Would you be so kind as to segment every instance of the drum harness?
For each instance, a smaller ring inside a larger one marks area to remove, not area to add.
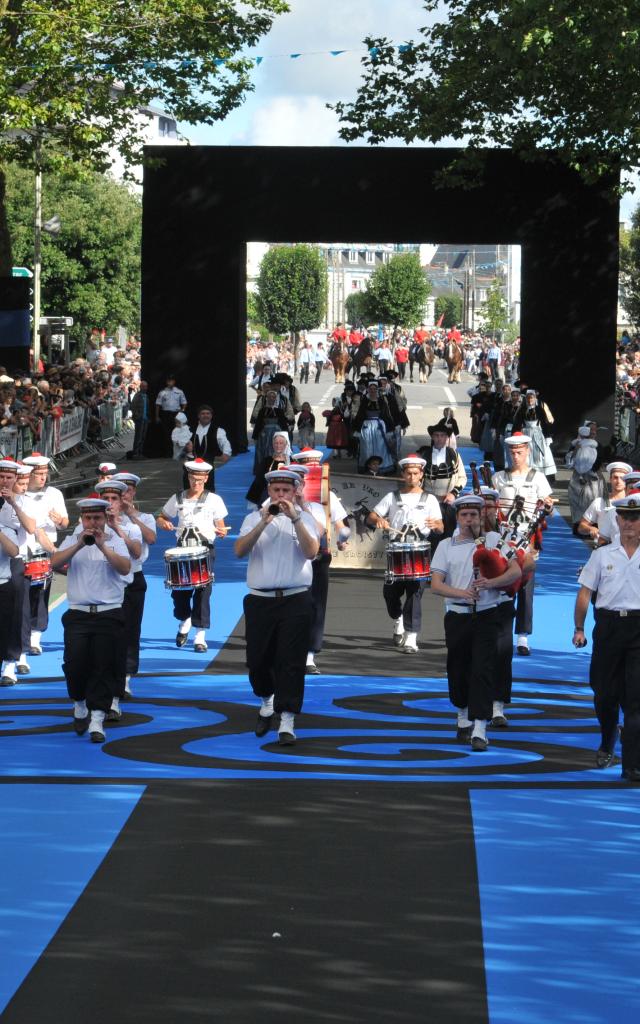
[[[184,526],[177,540],[177,547],[189,547],[204,546],[213,550],[213,544],[206,538],[201,533],[195,526]],[[176,493],[175,497],[178,514],[182,514],[184,508],[185,492],[181,491]],[[193,514],[195,516],[205,503],[208,492],[205,490],[197,499],[195,508]]]

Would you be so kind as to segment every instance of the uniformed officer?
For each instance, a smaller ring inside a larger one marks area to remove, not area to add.
[[[432,535],[441,535],[444,529],[440,505],[436,497],[423,491],[423,475],[427,461],[416,454],[411,454],[399,462],[403,480],[400,488],[383,496],[367,518],[367,522],[376,528],[395,531],[394,535],[403,530],[407,530],[407,537],[426,539]],[[421,627],[421,601],[427,579],[409,579],[383,583],[383,596],[389,617],[394,620],[393,641],[395,646],[404,648],[405,652],[412,654],[418,652],[417,637]]]
[[[46,549],[50,552],[57,542],[57,531],[66,529],[70,523],[63,494],[58,488],[49,484],[48,479],[50,459],[36,451],[30,456],[24,458],[24,465],[31,467],[27,495],[35,510],[36,524],[47,536],[50,542]],[[47,630],[49,620],[48,609],[51,590],[50,581],[40,586],[30,586],[31,622],[29,649],[30,654],[36,656],[42,653],[41,636]]]
[[[255,732],[258,737],[266,735],[273,724],[274,713],[280,715],[279,742],[285,746],[295,743],[295,716],[302,708],[304,689],[306,655],[308,651],[312,616],[311,586],[312,582],[312,560],[320,550],[314,517],[295,505],[298,475],[289,468],[266,473],[268,498],[262,507],[245,517],[234,549],[237,557],[248,557],[247,581],[249,592],[244,599],[248,672],[253,692],[262,700]]]
[[[171,458],[173,452],[171,440],[171,433],[175,425],[175,417],[178,412],[184,411],[187,405],[186,397],[183,391],[176,386],[176,377],[171,373],[166,379],[166,386],[158,393],[155,403],[155,422],[161,424],[165,440],[165,452]]]
[[[491,717],[495,666],[498,638],[498,614],[497,607],[499,591],[517,580],[522,572],[514,558],[504,573],[492,579],[483,577],[474,569],[473,560],[478,541],[491,550],[500,542],[500,535],[492,531],[482,535],[481,516],[485,500],[480,496],[471,494],[458,497],[455,501],[457,529],[453,536],[440,541],[432,562],[432,592],[445,598],[445,614],[444,623],[447,648],[447,671],[450,701],[457,709],[457,739],[470,740],[473,751],[485,751],[488,746],[486,731],[487,720]]]
[[[63,666],[69,696],[74,703],[73,722],[76,733],[82,736],[88,729],[92,743],[104,743],[104,722],[113,700],[121,691],[122,654],[124,642],[124,614],[122,609],[125,585],[131,570],[131,560],[124,540],[107,525],[108,501],[94,494],[77,502],[81,518],[78,534],[67,537],[52,556],[52,565],[55,570],[67,564],[67,588],[68,608],[62,617],[64,632],[64,657]]]
[[[614,501],[619,530],[619,538],[593,552],[579,577],[580,588],[575,604],[573,644],[578,648],[586,646],[584,626],[592,595],[596,594],[594,615],[593,648],[590,667],[590,684],[594,694],[594,705],[601,731],[601,738],[595,761],[597,768],[607,768],[613,763],[618,730],[619,708],[623,707],[624,727],[621,733],[622,759],[622,779],[640,784],[640,495],[631,495]]]

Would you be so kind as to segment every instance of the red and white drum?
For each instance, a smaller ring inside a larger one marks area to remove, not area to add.
[[[213,582],[214,576],[211,568],[210,549],[204,546],[170,548],[165,551],[165,586],[173,591],[188,590],[202,588]]]
[[[386,548],[387,567],[385,574],[385,582],[390,583],[398,581],[417,580],[429,580],[431,576],[431,569],[430,560],[431,548],[429,542],[424,539],[410,542],[404,541],[400,542],[390,541]]]
[[[41,550],[33,553],[29,558],[25,559],[24,573],[25,577],[29,579],[30,586],[43,586],[52,578],[53,572],[50,559],[47,553]]]
[[[329,501],[329,465],[325,462],[324,464],[315,466],[309,466],[309,472],[304,476],[303,494],[306,501],[327,505]]]

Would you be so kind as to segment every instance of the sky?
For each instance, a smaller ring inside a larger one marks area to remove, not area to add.
[[[397,45],[418,38],[418,29],[428,20],[421,0],[289,0],[290,13],[278,16],[271,31],[251,53],[265,58],[253,72],[254,92],[248,94],[244,103],[223,121],[212,126],[180,126],[183,133],[193,144],[212,145],[332,146],[345,144],[339,137],[337,116],[326,104],[355,98],[361,76],[363,41],[366,36],[385,36]],[[640,199],[639,190],[624,197],[621,204],[621,220],[629,220]],[[332,49],[353,51],[334,57],[329,54]],[[289,53],[301,53],[295,61],[289,58]]]

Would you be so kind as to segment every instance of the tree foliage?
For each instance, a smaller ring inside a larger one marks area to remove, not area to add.
[[[420,30],[421,38],[399,48],[385,38],[367,38],[368,55],[364,58],[364,80],[354,103],[336,105],[343,124],[341,135],[349,141],[365,137],[374,144],[394,137],[409,142],[420,140],[436,144],[451,138],[467,145],[467,155],[477,159],[480,147],[509,147],[526,159],[534,159],[546,149],[555,149],[563,161],[592,183],[604,173],[635,168],[640,162],[640,64],[636,58],[640,41],[640,4],[635,0],[591,0],[587,3],[561,0],[423,0],[428,25]]]
[[[364,326],[371,323],[373,318],[370,314],[370,302],[367,291],[357,290],[348,295],[345,301],[345,315],[348,323],[352,325]]]
[[[620,296],[622,304],[630,322],[637,331],[640,327],[640,206],[634,212],[630,229],[622,229],[620,236]]]
[[[509,318],[508,308],[499,282],[494,280],[488,291],[486,300],[480,306],[478,313],[483,329],[494,337],[497,332],[501,332],[506,328]]]
[[[414,252],[396,254],[386,263],[377,268],[370,278],[367,289],[367,298],[370,318],[388,325],[411,327],[423,321],[426,302],[431,290],[431,285],[427,280],[421,267],[419,254]]]
[[[443,317],[441,326],[445,328],[451,328],[460,325],[462,321],[463,307],[462,299],[459,295],[453,294],[440,296],[435,299],[435,308],[434,312],[436,324]]]
[[[261,262],[257,282],[258,306],[261,320],[271,331],[281,334],[288,332],[296,335],[301,331],[313,330],[321,324],[326,314],[328,284],[326,264],[318,250],[309,245],[300,245],[274,247],[267,252]]]
[[[109,148],[116,148],[129,164],[140,163],[142,140],[139,110],[161,97],[163,104],[177,120],[190,124],[215,122],[239,105],[251,85],[250,76],[251,60],[237,55],[245,48],[254,44],[270,29],[274,16],[289,9],[283,0],[171,0],[0,0],[0,168],[11,160],[30,167],[37,159],[49,170],[63,165],[105,170],[110,166]],[[6,271],[8,240],[0,245],[0,272]]]
[[[45,219],[57,213],[61,221],[61,232],[54,237],[44,234],[42,241],[42,314],[46,316],[73,316],[75,322],[71,332],[75,338],[84,338],[91,327],[104,327],[112,334],[120,323],[130,331],[138,331],[140,321],[140,266],[141,202],[126,188],[95,172],[79,181],[61,173],[45,175],[43,181],[43,207]],[[11,165],[7,170],[7,213],[17,265],[33,266],[33,175],[27,170]]]

